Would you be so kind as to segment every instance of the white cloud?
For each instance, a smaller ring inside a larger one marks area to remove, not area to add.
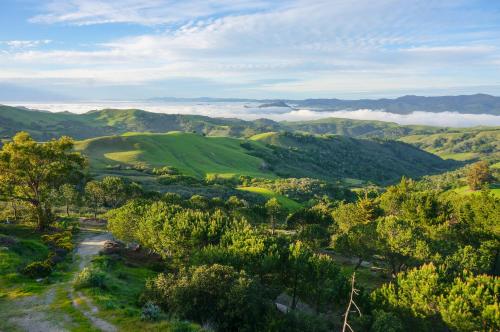
[[[31,21],[39,23],[81,25],[112,23],[129,23],[153,26],[157,29],[141,36],[127,36],[95,45],[88,48],[64,47],[60,44],[50,50],[17,49],[0,53],[0,80],[28,79],[45,80],[61,84],[73,81],[74,85],[91,80],[97,85],[122,84],[156,86],[162,81],[178,79],[198,79],[224,84],[237,95],[253,94],[309,97],[318,96],[331,96],[351,92],[370,94],[385,91],[444,89],[451,86],[496,85],[500,84],[499,49],[500,31],[492,27],[495,14],[478,12],[469,17],[454,9],[463,2],[449,0],[437,2],[382,0],[377,1],[319,0],[314,1],[188,0],[184,1],[164,0],[125,0],[121,1],[101,0],[53,0]],[[460,30],[471,26],[482,33],[471,40],[471,33]],[[211,92],[192,90],[191,95],[205,95]],[[247,87],[239,91],[235,89],[243,85]]]
[[[155,25],[168,24],[196,19],[222,13],[226,14],[250,10],[264,9],[272,7],[272,2],[256,0],[193,0],[186,1],[168,0],[51,0],[44,8],[44,13],[31,18],[30,21],[36,23],[65,23],[75,25],[85,25],[115,23],[133,23],[145,25]]]
[[[11,40],[0,42],[0,44],[4,44],[12,48],[33,48],[39,46],[48,44],[52,42],[51,40],[46,39],[44,40]]]
[[[76,113],[84,113],[90,110],[107,108],[120,109],[141,109],[155,113],[204,115],[214,117],[237,118],[251,120],[262,118],[272,119],[278,121],[296,121],[313,120],[333,117],[362,120],[375,120],[393,122],[405,125],[413,124],[458,127],[466,127],[482,125],[493,126],[500,126],[500,116],[484,114],[463,114],[455,112],[413,112],[409,114],[398,114],[377,110],[363,109],[351,111],[322,112],[304,109],[297,110],[286,108],[260,108],[250,103],[205,103],[195,102],[164,103],[146,102],[142,103],[134,102],[120,101],[108,102],[99,101],[92,103],[29,103],[15,104],[35,109],[46,110],[54,112],[68,111]]]

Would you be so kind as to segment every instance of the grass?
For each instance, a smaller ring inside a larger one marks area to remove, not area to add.
[[[36,294],[43,290],[44,286],[32,279],[26,277],[20,273],[20,270],[33,261],[45,259],[49,252],[48,247],[41,241],[40,234],[34,233],[33,228],[26,226],[10,224],[0,224],[0,233],[16,239],[17,243],[8,247],[2,247],[0,250],[0,298],[4,297],[12,300],[19,297]]]
[[[457,153],[443,153],[437,152],[436,154],[442,158],[445,159],[451,159],[459,161],[464,161],[476,159],[479,155],[476,153],[471,152]]]
[[[298,210],[303,206],[301,204],[285,196],[279,194],[267,188],[257,187],[238,187],[237,189],[262,195],[263,196],[268,199],[272,198],[276,198],[281,205],[285,208],[292,212]]]
[[[140,296],[144,290],[145,282],[148,278],[154,277],[157,273],[145,264],[136,260],[132,261],[122,255],[118,259],[113,259],[108,256],[103,255],[95,258],[91,263],[94,268],[99,268],[106,272],[106,289],[94,288],[87,289],[83,291],[100,309],[98,316],[102,318],[118,327],[120,330],[145,331],[202,331],[196,324],[167,319],[156,322],[149,322],[140,320],[141,312],[141,306],[139,302]]]
[[[477,127],[475,128],[466,128],[461,130],[453,129],[454,132],[439,133],[427,135],[411,135],[400,138],[400,140],[417,146],[427,151],[435,154],[444,159],[451,159],[461,161],[466,161],[484,157],[496,159],[500,157],[499,148],[500,150],[500,131],[498,127],[485,128]]]
[[[480,191],[473,191],[467,186],[463,186],[452,190],[456,193],[460,195],[470,195],[474,194],[475,195],[480,193]],[[495,196],[499,198],[500,198],[500,184],[496,183],[498,184],[494,184],[490,185],[490,192]]]
[[[106,167],[118,164],[131,166],[138,165],[149,167],[158,167],[169,166],[177,168],[184,174],[203,179],[209,173],[223,174],[246,175],[256,177],[275,177],[272,173],[260,170],[264,160],[247,154],[245,149],[240,145],[244,140],[222,137],[206,137],[196,134],[176,132],[170,132],[165,134],[131,133],[120,136],[110,136],[76,142],[75,148],[89,157],[94,171],[106,172]]]

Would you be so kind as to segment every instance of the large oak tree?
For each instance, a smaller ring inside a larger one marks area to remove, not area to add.
[[[38,229],[42,230],[48,226],[53,219],[51,204],[51,199],[55,190],[65,183],[75,183],[79,181],[82,175],[81,171],[85,165],[85,159],[78,153],[72,151],[73,145],[73,140],[69,136],[43,143],[35,142],[27,132],[20,132],[13,137],[12,141],[5,144],[0,152],[0,189],[7,198],[25,202],[32,210]]]

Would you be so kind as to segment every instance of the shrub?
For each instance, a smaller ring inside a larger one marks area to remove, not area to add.
[[[42,240],[48,245],[54,248],[57,248],[62,249],[68,252],[72,251],[74,247],[72,241],[72,232],[69,230],[57,233],[48,235],[44,235],[42,236]]]
[[[49,260],[45,260],[47,261],[36,261],[29,264],[22,270],[22,273],[31,278],[39,278],[46,277],[51,274],[52,270],[52,267]]]
[[[268,306],[261,287],[243,271],[239,272],[230,266],[215,264],[210,266],[205,265],[188,269],[183,269],[177,274],[162,274],[147,283],[145,298],[153,301],[172,314],[184,319],[188,319],[201,323],[209,323],[215,325],[220,331],[261,331],[263,322],[255,319],[265,315],[268,311]]]
[[[161,311],[160,307],[150,301],[149,301],[142,307],[141,320],[153,321],[157,321],[160,317]]]
[[[97,288],[106,289],[106,274],[102,270],[94,268],[86,267],[79,273],[74,282],[74,286],[76,289],[87,288]]]

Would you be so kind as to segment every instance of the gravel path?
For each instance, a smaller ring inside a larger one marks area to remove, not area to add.
[[[72,288],[69,294],[74,307],[78,309],[84,316],[88,318],[97,329],[107,332],[113,332],[118,331],[116,327],[108,322],[96,316],[100,310],[96,306],[92,304],[92,301],[80,292],[75,292]],[[112,236],[108,233],[104,233],[102,234],[87,236],[80,243],[77,248],[76,253],[80,260],[79,265],[79,271],[83,270],[90,262],[94,256],[98,254],[103,247],[106,241],[112,239]],[[82,307],[81,303],[85,303],[88,309]]]
[[[113,325],[97,316],[99,310],[96,306],[92,304],[91,300],[79,292],[74,292],[71,282],[67,282],[63,284],[57,284],[51,285],[43,294],[27,297],[13,301],[8,320],[9,323],[17,327],[20,331],[37,332],[63,332],[68,330],[64,325],[71,324],[72,320],[67,314],[53,312],[50,307],[55,298],[56,291],[62,288],[67,293],[75,308],[81,312],[92,324],[97,329],[107,332],[114,332],[118,329]],[[105,242],[113,237],[108,233],[102,233],[98,234],[89,232],[84,234],[76,249],[75,253],[79,260],[78,269],[77,273],[81,271],[103,247]],[[85,308],[81,304],[85,303]],[[62,318],[57,320],[55,317]]]

